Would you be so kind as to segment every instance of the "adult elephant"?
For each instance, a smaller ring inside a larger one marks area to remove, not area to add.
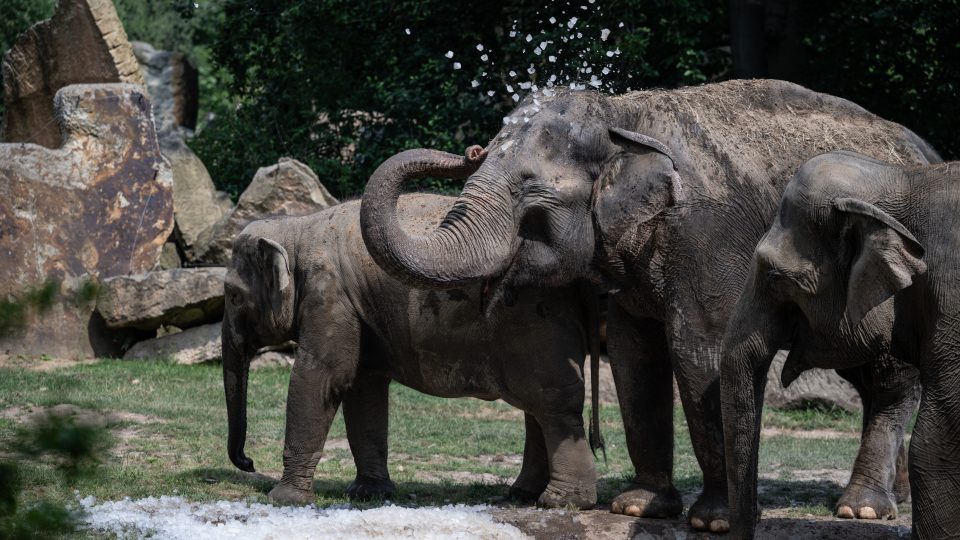
[[[728,527],[719,390],[719,354],[723,332],[745,280],[753,248],[770,223],[785,185],[799,166],[810,157],[838,146],[905,164],[940,160],[934,150],[908,129],[882,119],[847,101],[780,81],[752,80],[606,96],[593,92],[550,91],[529,96],[507,119],[500,133],[486,146],[487,160],[468,180],[455,205],[433,232],[411,236],[397,223],[395,205],[403,183],[414,178],[443,175],[463,161],[461,157],[425,149],[406,151],[383,162],[367,185],[361,211],[362,236],[375,260],[394,276],[421,287],[452,287],[482,279],[488,304],[511,299],[514,287],[556,285],[586,276],[605,281],[613,293],[608,322],[609,348],[631,457],[636,473],[634,484],[612,502],[612,511],[653,518],[678,514],[683,506],[672,481],[673,439],[671,372],[676,376],[694,448],[704,476],[704,490],[687,514],[693,528],[723,531]],[[895,428],[865,429],[864,447],[841,502],[857,516],[876,499],[890,500],[890,484],[882,474],[894,460],[887,437]],[[894,393],[877,391],[866,397],[871,424],[905,417],[913,402],[912,378],[903,377]],[[862,380],[889,380],[888,375],[863,373]]]
[[[722,365],[722,392],[733,530],[737,537],[752,537],[759,513],[756,503],[757,458],[764,375],[777,349],[791,347],[786,366],[849,367],[868,362],[885,351],[919,368],[924,390],[910,448],[910,470],[913,499],[913,537],[921,539],[960,538],[960,364],[957,360],[960,349],[960,295],[957,285],[960,280],[960,162],[922,167],[901,167],[849,152],[833,152],[810,159],[787,188],[773,224],[756,248],[748,281],[726,332]]]

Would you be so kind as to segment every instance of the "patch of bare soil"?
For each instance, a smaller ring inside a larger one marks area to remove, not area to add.
[[[695,531],[687,524],[685,518],[667,520],[635,518],[610,513],[608,508],[574,512],[563,510],[545,510],[529,507],[502,507],[491,512],[498,521],[511,524],[536,539],[594,539],[598,540],[627,539],[643,540],[652,539],[690,539],[727,538],[723,535],[716,535]],[[778,540],[806,539],[829,540],[905,539],[910,538],[910,521],[902,518],[892,521],[860,521],[818,517],[779,517],[773,512],[764,511],[763,518],[757,529],[756,538]]]
[[[472,419],[516,420],[523,421],[524,414],[521,410],[513,408],[507,410],[484,406],[482,406],[471,410],[458,413],[457,416],[467,419]]]
[[[813,429],[799,430],[769,427],[764,427],[761,432],[761,436],[765,438],[770,437],[788,437],[802,439],[859,439],[861,434],[854,432],[850,432],[828,429]]]
[[[61,358],[43,357],[30,357],[19,355],[0,354],[0,368],[16,368],[27,369],[35,371],[48,372],[71,367],[82,364],[91,364],[96,363],[100,360],[95,359],[83,360]]]

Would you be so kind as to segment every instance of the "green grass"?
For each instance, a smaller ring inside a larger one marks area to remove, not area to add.
[[[74,491],[102,499],[178,494],[197,501],[227,498],[265,501],[272,482],[267,476],[248,475],[235,470],[225,455],[226,414],[219,366],[179,366],[164,362],[104,361],[45,372],[14,368],[0,368],[0,448],[6,447],[23,415],[13,408],[46,407],[66,402],[99,413],[132,413],[146,416],[116,421],[112,427],[116,445],[95,473],[68,482],[51,463],[40,460],[22,462],[28,501],[44,498],[62,502],[75,501]],[[519,469],[516,459],[523,451],[523,415],[503,402],[432,398],[396,384],[391,387],[390,473],[400,490],[398,499],[405,502],[412,493],[420,505],[451,502],[482,503],[503,494]],[[788,435],[763,440],[760,461],[761,473],[781,472],[778,480],[761,481],[763,505],[794,506],[801,513],[828,515],[840,489],[813,481],[792,479],[790,471],[851,467],[859,441],[854,437],[818,440],[796,438]],[[246,450],[260,472],[275,478],[280,474],[288,370],[268,369],[251,373]],[[598,460],[600,502],[608,503],[629,480],[631,473],[619,411],[616,406],[603,406],[600,414],[609,460]],[[344,503],[343,491],[354,475],[352,457],[343,443],[346,434],[339,414],[327,439],[333,445],[319,465],[315,483],[319,504]],[[818,411],[767,411],[764,425],[789,429],[822,429],[858,433],[859,415]],[[703,484],[681,410],[676,408],[675,480],[682,492],[696,492]],[[493,475],[500,483],[486,486],[465,473]]]

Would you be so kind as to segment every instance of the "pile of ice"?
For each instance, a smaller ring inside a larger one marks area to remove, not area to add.
[[[366,510],[351,509],[348,505],[321,509],[315,506],[297,507],[278,507],[258,503],[223,501],[208,503],[191,503],[179,497],[163,496],[132,500],[98,502],[91,496],[80,501],[87,528],[93,532],[115,535],[119,538],[196,539],[283,539],[292,538],[315,539],[340,538],[495,539],[527,538],[520,530],[510,525],[495,522],[487,512],[490,507],[455,505],[415,508],[387,506]]]

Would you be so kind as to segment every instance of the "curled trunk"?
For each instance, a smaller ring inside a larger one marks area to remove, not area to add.
[[[228,439],[227,443],[228,455],[232,463],[240,470],[251,472],[255,471],[253,461],[244,454],[247,426],[247,386],[249,370],[249,362],[244,353],[235,346],[229,336],[230,332],[225,328],[222,337],[223,371],[223,377],[228,417]]]
[[[486,174],[477,171],[485,156],[485,151],[478,147],[470,147],[466,157],[428,149],[409,150],[389,158],[374,172],[366,187],[361,207],[361,228],[365,244],[375,261],[392,275],[413,286],[424,287],[451,287],[501,274],[509,263],[516,249],[517,228],[513,198],[509,191],[509,183],[503,179],[488,176],[494,167],[486,167]],[[469,178],[461,195],[436,229],[424,235],[409,235],[400,225],[397,214],[397,205],[402,186],[407,181],[429,177]]]

